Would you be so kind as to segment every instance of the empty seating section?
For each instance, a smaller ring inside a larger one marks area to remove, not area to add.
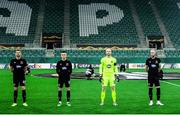
[[[171,58],[174,57],[175,58],[180,57],[180,50],[165,50],[164,52],[166,57],[168,58],[171,57]]]
[[[45,49],[23,49],[22,52],[23,57],[28,58],[35,57],[39,58],[37,57],[45,57]],[[6,58],[11,57],[9,58],[15,57],[15,50],[7,49],[9,50],[5,49],[0,49],[0,57],[8,57]]]
[[[76,44],[109,44],[130,45],[135,45],[139,44],[139,40],[136,31],[135,26],[130,9],[129,5],[127,0],[115,0],[111,1],[107,0],[85,0],[81,1],[77,0],[70,0],[70,7],[71,5],[70,14],[70,38],[71,43]],[[96,7],[94,9],[90,8],[92,7]]]
[[[68,54],[69,57],[86,57],[84,58],[94,57],[99,58],[105,56],[105,51],[103,50],[76,50],[72,49],[74,50],[66,50]],[[143,57],[148,57],[149,55],[149,50],[113,50],[113,56],[116,57],[123,57],[130,58],[128,57],[132,58],[141,57],[145,58]],[[63,49],[56,49],[55,52],[55,57],[59,57],[61,51],[63,51]]]
[[[37,19],[39,7],[39,2],[36,0],[25,0],[27,1],[21,0],[1,0],[0,3],[0,41],[1,45],[3,43],[7,44],[10,43],[16,44],[17,43],[32,43],[34,39],[35,34],[35,30],[37,22]]]
[[[162,35],[160,29],[158,25],[154,14],[151,6],[151,2],[147,0],[134,0],[134,5],[135,3],[136,8],[140,21],[142,25],[142,28],[144,32],[144,35],[147,36]]]
[[[3,58],[10,57],[15,57],[15,50],[10,50],[0,49],[0,57],[5,57]]]
[[[100,45],[134,45],[138,46],[140,43],[136,30],[134,21],[132,15],[131,9],[129,5],[128,0],[70,0],[70,40],[71,44],[84,45],[93,45],[91,44]],[[37,25],[37,21],[40,5],[40,0],[0,0],[0,44],[16,44],[33,43],[35,37],[35,33]],[[153,0],[153,2],[158,11],[172,42],[175,48],[180,48],[180,0]],[[64,0],[45,0],[43,28],[42,28],[44,33],[63,33],[64,19]],[[140,21],[145,36],[153,36],[162,35],[155,16],[153,12],[151,4],[151,0],[133,0],[133,3],[137,11]],[[122,55],[126,56],[130,54],[140,54],[143,52],[135,51],[119,51],[114,55]],[[84,54],[88,54],[93,57],[97,52],[79,51],[80,53]],[[73,50],[70,54],[75,55]],[[99,54],[103,53],[98,51]]]
[[[180,48],[180,38],[179,40],[180,36],[180,9],[178,5],[179,2],[180,4],[180,1],[178,0],[154,0],[155,4],[156,2],[156,7],[158,8],[160,15],[165,25],[167,31],[173,44],[176,48]]]
[[[45,51],[47,50],[43,49],[23,49],[21,50],[22,52],[22,57],[26,59],[28,62],[29,63],[47,63],[48,61],[46,59],[46,55],[45,57],[46,52]],[[0,49],[0,63],[9,63],[12,58],[15,58],[15,50],[9,49]]]
[[[60,58],[60,54],[62,51],[66,51],[68,54],[68,58],[74,63],[99,63],[100,59],[104,56],[105,56],[105,51],[103,50],[88,50],[70,49],[55,49],[54,53],[55,55],[55,57],[51,57],[51,58],[46,57],[46,50],[44,49],[22,49],[22,57],[23,57],[30,63],[53,63],[57,62]],[[146,59],[149,55],[149,49],[137,49],[132,50],[128,49],[129,50],[113,50],[112,55],[117,58],[119,63],[121,62],[128,63],[144,63]],[[163,60],[163,64],[165,62],[167,63],[174,62],[178,63],[178,60],[180,56],[180,50],[174,50],[166,49],[165,51],[164,49],[165,58],[160,58]],[[15,58],[15,50],[7,49],[0,49],[0,63],[9,63],[9,61],[13,58]]]
[[[43,32],[48,33],[63,33],[63,29],[64,15],[64,0],[45,0],[45,13],[44,17]]]

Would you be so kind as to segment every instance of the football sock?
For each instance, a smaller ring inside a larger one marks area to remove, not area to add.
[[[157,93],[156,91],[157,99],[158,100],[160,100],[160,88],[156,88]]]
[[[58,100],[61,101],[62,93],[62,91],[58,91]]]
[[[105,91],[102,91],[101,94],[101,102],[104,103],[105,95]]]
[[[14,103],[18,103],[17,102],[18,90],[14,90]]]
[[[66,93],[67,98],[67,102],[71,101],[70,100],[70,91],[67,91],[67,95]]]
[[[116,102],[116,91],[114,89],[112,92],[112,96],[113,102]]]
[[[22,90],[22,93],[23,103],[27,102],[26,101],[26,90]]]
[[[152,99],[153,91],[152,93],[153,89],[154,88],[149,88],[149,99],[152,100]]]

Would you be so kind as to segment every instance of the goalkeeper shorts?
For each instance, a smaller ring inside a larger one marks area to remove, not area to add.
[[[115,77],[111,76],[113,77],[103,77],[102,80],[102,86],[108,86],[109,83],[111,87],[112,86],[115,86]]]

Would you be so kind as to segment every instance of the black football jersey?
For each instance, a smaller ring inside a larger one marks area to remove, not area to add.
[[[64,60],[60,60],[59,62],[58,60],[56,67],[56,71],[59,75],[60,76],[70,76],[70,75],[72,72],[72,65],[70,61],[68,60],[62,61]]]
[[[152,58],[148,58],[146,61],[146,65],[147,65],[149,69],[148,70],[148,75],[151,76],[157,76],[159,71],[160,63],[161,62],[159,58],[155,57],[154,59]]]
[[[13,73],[25,73],[25,71],[24,71],[26,66],[28,65],[26,60],[24,59],[12,59],[10,63],[10,65],[13,69]]]

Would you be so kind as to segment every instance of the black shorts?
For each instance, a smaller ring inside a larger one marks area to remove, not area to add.
[[[160,83],[158,78],[150,77],[148,77],[148,85],[149,87],[153,87],[153,83],[156,87],[160,86]]]
[[[25,86],[25,76],[24,75],[20,76],[13,75],[13,81],[14,87],[18,87],[20,85],[21,86]]]
[[[67,78],[63,77],[59,77],[58,80],[58,87],[62,88],[65,83],[65,87],[70,87],[70,77]]]

